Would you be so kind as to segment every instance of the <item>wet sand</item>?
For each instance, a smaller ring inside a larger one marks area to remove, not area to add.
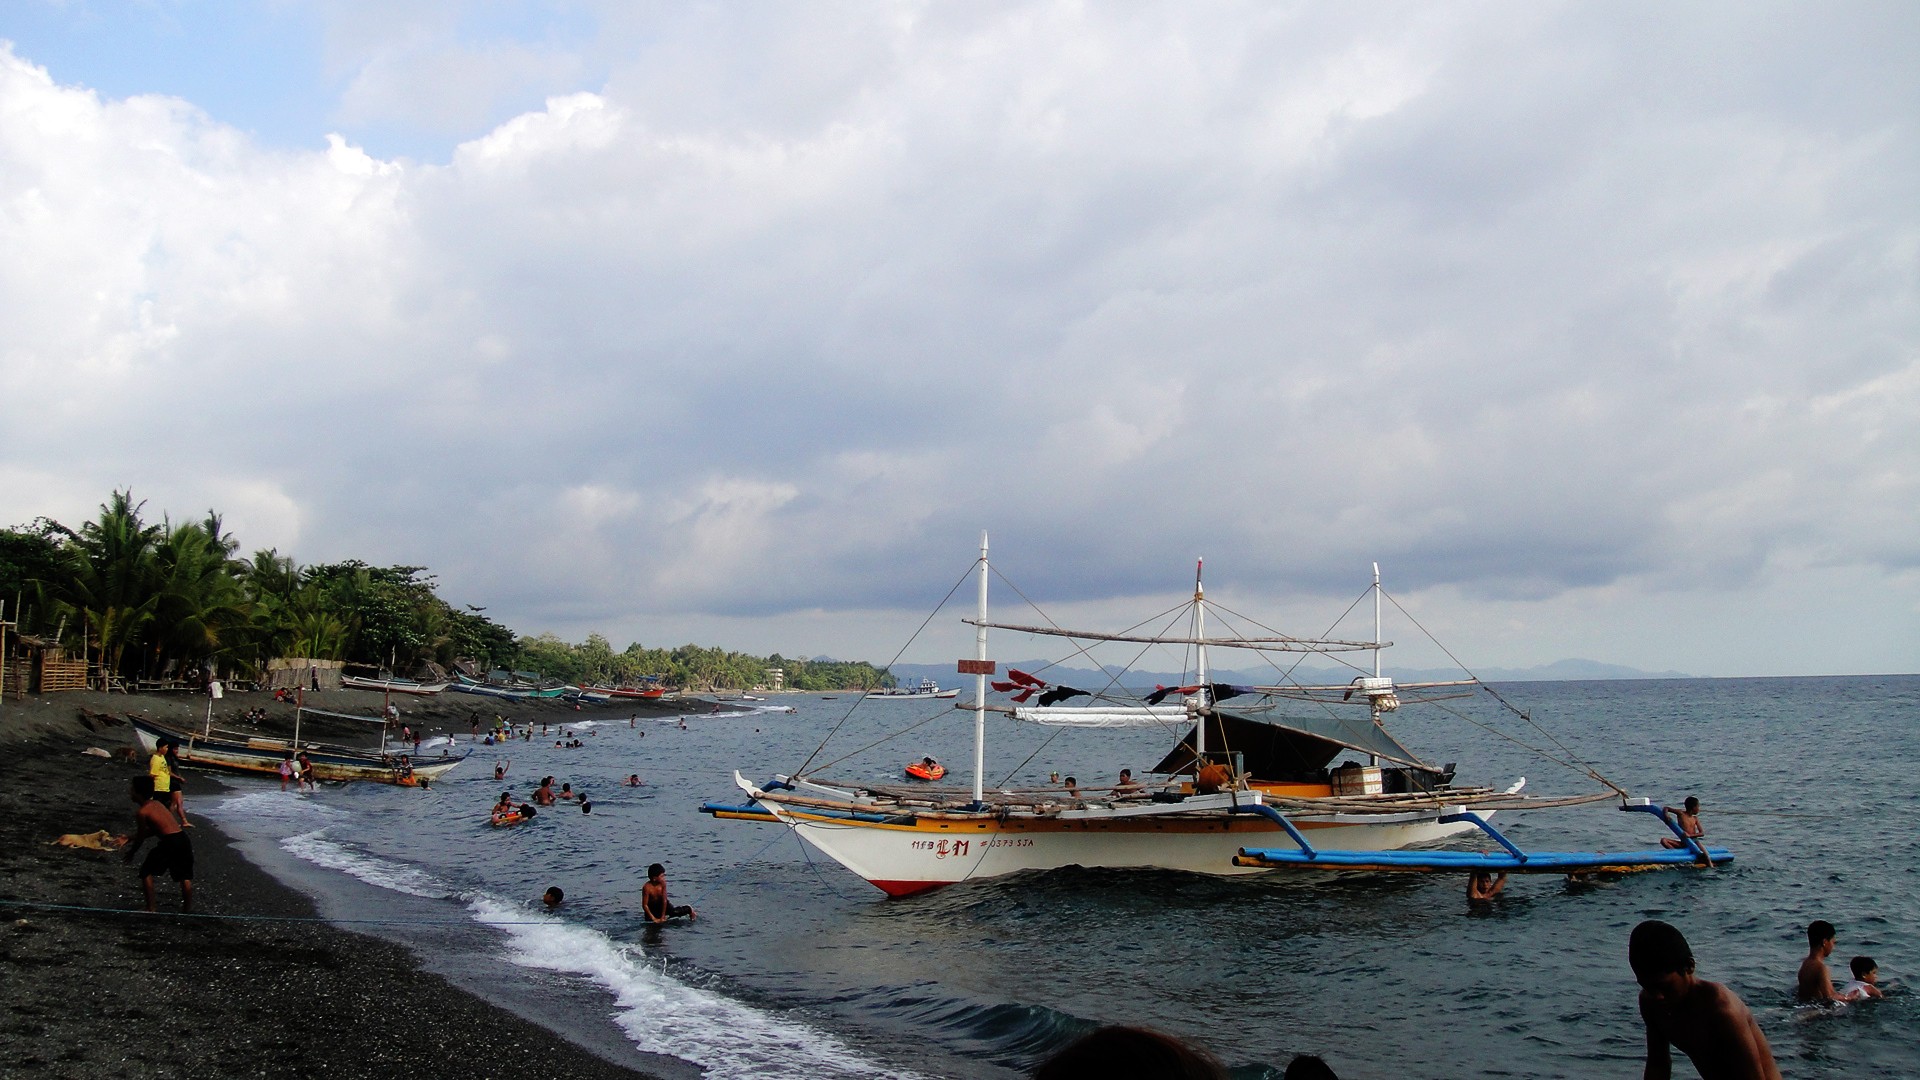
[[[319,922],[309,900],[247,862],[217,829],[194,813],[195,794],[211,794],[218,780],[190,772],[184,790],[196,858],[196,916],[180,917],[178,886],[160,878],[158,915],[146,915],[139,879],[119,854],[51,846],[61,833],[131,832],[128,779],[145,771],[120,753],[133,743],[131,727],[84,720],[80,712],[139,712],[178,720],[205,716],[206,697],[58,694],[0,706],[0,979],[7,1005],[0,1013],[0,1075],[50,1078],[299,1076],[349,1078],[409,1075],[461,1078],[635,1078],[653,1075],[579,1047],[555,1033],[487,1003],[422,968],[407,948]],[[221,713],[242,711],[270,697],[243,695],[220,703]],[[531,705],[558,724],[571,707]],[[465,718],[465,704],[445,703],[445,719]],[[350,695],[341,691],[320,706],[339,709]],[[113,753],[107,760],[81,753],[91,745]],[[484,714],[508,713],[487,703]]]

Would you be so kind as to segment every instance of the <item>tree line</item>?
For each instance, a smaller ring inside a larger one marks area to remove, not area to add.
[[[51,639],[104,672],[130,679],[149,679],[210,668],[228,677],[259,679],[268,660],[279,657],[325,658],[409,675],[431,661],[447,668],[464,659],[484,670],[522,670],[581,684],[633,684],[652,678],[667,686],[704,690],[768,685],[770,669],[782,669],[788,687],[817,691],[892,684],[892,679],[865,662],[811,661],[750,655],[690,644],[667,650],[632,644],[618,654],[599,633],[576,645],[548,633],[524,638],[472,608],[455,607],[437,596],[435,577],[419,566],[376,567],[357,560],[304,566],[270,548],[239,558],[239,545],[212,510],[201,520],[149,522],[130,491],[115,491],[94,519],[75,529],[43,517],[27,525],[0,530],[0,597],[21,632]]]

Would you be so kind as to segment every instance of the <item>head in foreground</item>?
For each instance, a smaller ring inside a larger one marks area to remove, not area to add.
[[[1110,1026],[1095,1030],[1063,1048],[1034,1069],[1033,1080],[1099,1080],[1120,1076],[1149,1077],[1159,1080],[1224,1080],[1228,1075],[1223,1065],[1208,1053],[1171,1036],[1145,1028]]]
[[[1637,925],[1631,933],[1629,943],[1629,962],[1639,986],[1656,997],[1672,996],[1691,981],[1695,968],[1695,961],[1689,945],[1681,932],[1670,924],[1657,920],[1647,920]]]

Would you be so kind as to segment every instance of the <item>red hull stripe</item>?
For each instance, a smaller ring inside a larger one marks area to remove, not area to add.
[[[884,891],[889,897],[898,898],[930,891],[945,886],[948,882],[926,881],[890,881],[876,880],[869,882]]]

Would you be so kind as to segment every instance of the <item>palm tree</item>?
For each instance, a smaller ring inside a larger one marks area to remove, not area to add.
[[[160,525],[146,526],[139,515],[144,503],[134,503],[130,491],[115,491],[96,521],[85,524],[62,551],[65,573],[60,580],[43,584],[43,596],[72,615],[85,651],[97,647],[103,668],[122,671],[128,648],[139,642],[158,605],[156,547],[165,529]]]

